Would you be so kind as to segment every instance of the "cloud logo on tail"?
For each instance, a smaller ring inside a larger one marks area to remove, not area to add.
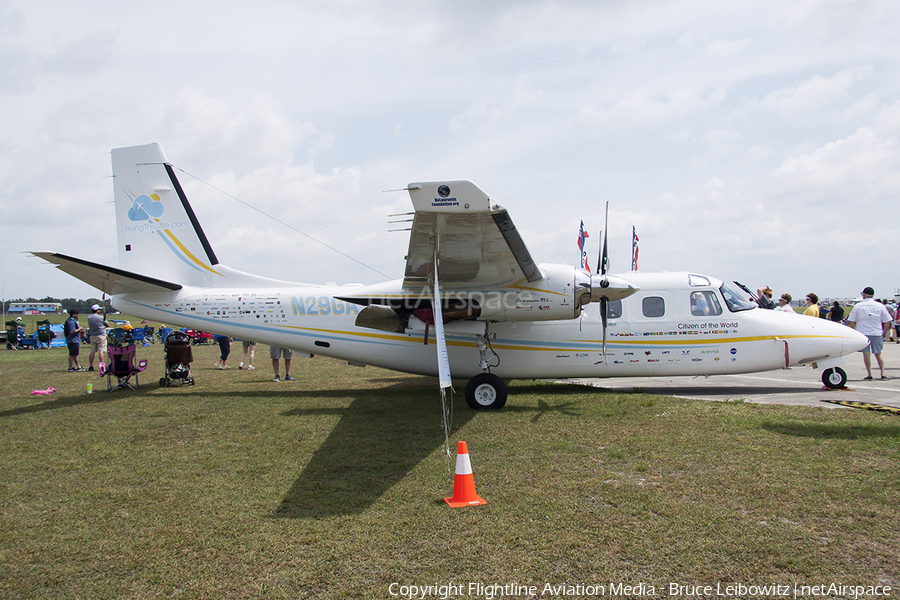
[[[164,213],[164,206],[157,194],[147,195],[143,194],[134,198],[132,208],[130,208],[127,215],[130,221],[145,221],[151,218],[158,218]]]

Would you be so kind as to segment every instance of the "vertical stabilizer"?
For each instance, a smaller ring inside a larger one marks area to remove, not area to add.
[[[120,267],[128,271],[188,285],[203,286],[216,286],[225,276],[217,269],[218,261],[160,145],[154,143],[149,145],[112,149],[112,161]]]

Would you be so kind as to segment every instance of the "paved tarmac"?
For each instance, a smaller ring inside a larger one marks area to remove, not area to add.
[[[873,355],[872,360],[873,381],[864,380],[866,373],[861,352],[844,356],[847,364],[842,366],[848,377],[845,390],[828,390],[821,382],[822,371],[808,367],[796,367],[752,374],[734,375],[667,377],[598,378],[570,379],[566,381],[616,391],[632,391],[637,388],[644,393],[714,401],[739,400],[756,403],[813,406],[845,409],[846,407],[822,400],[835,400],[871,403],[900,409],[900,344],[886,341],[883,354],[887,380],[879,380],[879,371]]]

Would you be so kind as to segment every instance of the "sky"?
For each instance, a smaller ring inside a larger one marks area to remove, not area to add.
[[[412,181],[471,179],[508,211],[537,262],[578,264],[578,223],[585,223],[589,261],[595,266],[607,201],[611,272],[630,271],[632,227],[638,233],[640,271],[691,271],[793,295],[853,298],[867,285],[886,298],[900,288],[897,248],[900,242],[900,3],[889,0],[760,0],[750,3],[692,0],[569,1],[289,0],[157,2],[0,0],[0,276],[4,297],[99,297],[99,293],[26,252],[52,251],[117,266],[110,149],[159,141],[172,162],[221,264],[265,276],[310,283],[376,283],[402,277],[408,238],[388,216],[412,210],[405,186]]]

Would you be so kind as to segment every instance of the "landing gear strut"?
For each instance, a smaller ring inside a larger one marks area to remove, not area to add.
[[[822,380],[825,386],[831,389],[840,389],[846,386],[847,376],[845,371],[838,367],[832,367],[834,368],[825,369],[822,376]]]
[[[466,387],[465,393],[466,401],[469,407],[476,410],[485,409],[500,409],[505,405],[507,398],[507,389],[505,383],[497,376],[490,373],[481,373],[470,380]]]
[[[488,332],[488,325],[486,321],[484,334],[477,335],[476,340],[480,355],[480,367],[484,372],[472,378],[467,384],[465,394],[466,400],[469,407],[476,410],[487,409],[500,409],[505,405],[507,398],[507,389],[505,383],[497,376],[490,373],[489,368],[499,366],[499,357],[489,345],[496,335]],[[489,365],[487,352],[488,348],[497,360],[495,364]]]

